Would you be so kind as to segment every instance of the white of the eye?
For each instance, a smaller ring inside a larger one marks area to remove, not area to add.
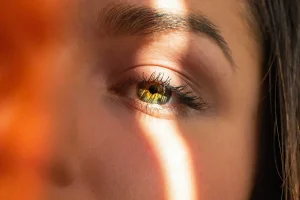
[[[176,93],[174,92],[172,92],[172,94],[168,103],[171,104],[179,104],[180,102],[178,97]]]

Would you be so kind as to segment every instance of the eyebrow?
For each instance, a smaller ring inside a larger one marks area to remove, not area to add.
[[[160,33],[172,31],[186,31],[201,35],[203,34],[211,39],[220,47],[228,61],[232,64],[234,63],[231,50],[228,44],[222,35],[220,30],[218,26],[205,16],[201,14],[190,14],[186,15],[171,13],[166,12],[162,10],[158,10],[151,8],[147,7],[130,5],[124,4],[118,5],[109,5],[100,13],[99,20],[100,23],[105,25],[106,30],[109,34],[118,35],[147,35],[156,33]]]

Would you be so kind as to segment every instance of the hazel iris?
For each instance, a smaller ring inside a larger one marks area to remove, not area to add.
[[[152,82],[141,81],[137,86],[137,95],[140,100],[145,102],[153,104],[157,104],[162,105],[168,103],[171,98],[172,94],[172,91],[165,86],[159,83],[151,81]]]

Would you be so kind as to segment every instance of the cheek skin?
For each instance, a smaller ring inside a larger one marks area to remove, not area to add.
[[[158,119],[148,116],[143,116],[139,121],[143,129],[143,133],[146,137],[146,138],[150,143],[158,159],[160,167],[163,172],[163,176],[165,184],[165,190],[167,191],[165,199],[179,200],[184,199],[196,200],[198,195],[197,194],[198,191],[196,187],[194,168],[191,158],[191,154],[190,149],[185,140],[183,136],[176,127],[176,122]]]
[[[124,199],[137,196],[146,199],[175,199],[185,193],[190,199],[206,199],[210,200],[222,198],[226,200],[243,200],[247,198],[251,191],[255,169],[257,133],[256,126],[257,121],[250,117],[253,109],[243,110],[243,115],[240,113],[230,112],[221,117],[202,118],[181,122],[173,122],[153,118],[140,113],[134,114],[115,102],[107,102],[101,95],[98,90],[84,88],[77,107],[81,109],[77,113],[79,126],[78,132],[79,136],[79,150],[84,182],[87,182],[92,191],[96,191],[96,196],[112,199],[121,197]],[[181,173],[186,179],[179,180]],[[188,190],[184,191],[185,185],[189,185]],[[173,192],[178,188],[179,193]],[[92,95],[98,92],[99,96]],[[241,110],[231,108],[230,110]]]
[[[231,200],[229,199],[245,200],[250,194],[253,183],[253,178],[255,174],[256,156],[256,130],[251,131],[245,127],[241,126],[232,126],[232,124],[220,121],[219,123],[213,122],[200,123],[194,126],[192,125],[187,128],[182,125],[180,129],[185,136],[187,143],[190,147],[191,151],[191,155],[196,173],[197,180],[196,180],[199,193],[199,199],[219,199],[222,195],[222,199]],[[195,128],[201,125],[201,129]]]
[[[116,108],[118,116],[111,115],[110,105],[101,108],[93,106],[89,108],[85,107],[80,114],[80,145],[83,171],[85,180],[97,195],[109,199],[120,198],[141,197],[145,199],[179,199],[184,195],[192,199],[219,199],[221,195],[223,199],[228,200],[232,199],[243,200],[249,195],[253,182],[253,178],[255,171],[256,137],[255,122],[251,123],[238,119],[229,120],[216,118],[218,122],[214,121],[178,123],[148,117],[143,114],[138,114],[134,117],[121,107]],[[240,126],[232,126],[232,121],[236,122]]]
[[[110,199],[143,199],[147,200],[158,199],[164,199],[164,183],[161,170],[159,166],[157,156],[148,140],[143,135],[143,131],[136,122],[135,118],[131,115],[123,108],[102,98],[99,94],[99,90],[85,88],[77,105],[78,111],[78,149],[80,160],[81,178],[88,190],[92,191],[95,198]]]

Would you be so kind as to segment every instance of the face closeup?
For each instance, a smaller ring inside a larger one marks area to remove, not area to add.
[[[250,9],[246,1],[232,0],[80,0],[48,1],[35,0],[37,7],[20,2],[17,20],[10,17],[10,24],[5,24],[7,32],[3,34],[6,50],[0,49],[3,79],[0,88],[3,108],[0,112],[1,117],[0,132],[7,133],[0,136],[0,146],[10,153],[12,162],[22,165],[23,179],[29,178],[25,185],[31,188],[25,194],[36,191],[36,199],[53,199],[154,200],[247,200],[251,198],[256,172],[259,136],[259,112],[261,83],[262,53],[251,19]],[[14,141],[15,148],[8,148],[10,140]]]

